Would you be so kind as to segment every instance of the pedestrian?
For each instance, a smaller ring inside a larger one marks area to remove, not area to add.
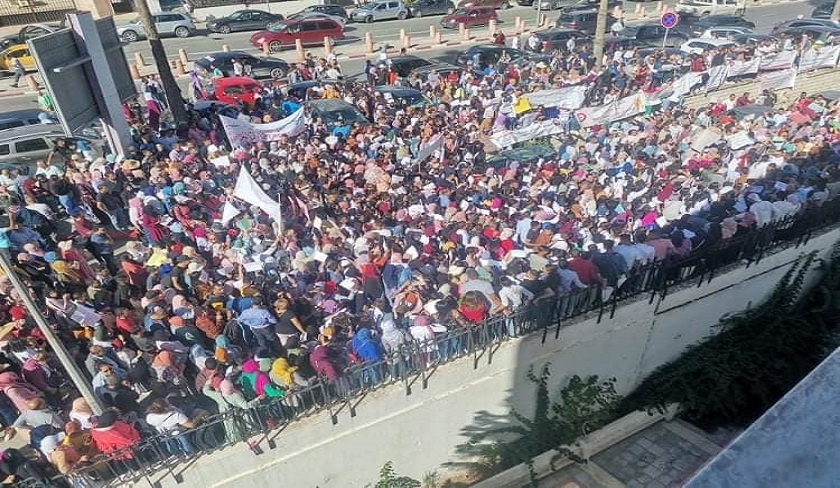
[[[25,69],[22,63],[18,57],[12,57],[10,63],[14,74],[14,78],[11,86],[14,88],[17,88],[20,81],[25,75]]]

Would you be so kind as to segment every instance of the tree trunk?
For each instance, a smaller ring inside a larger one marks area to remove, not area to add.
[[[134,0],[135,8],[144,25],[146,35],[160,78],[167,104],[176,123],[181,122],[186,122],[187,116],[181,93],[168,62],[165,50],[162,44],[146,0]]]
[[[836,22],[840,21],[840,0],[835,0],[834,6],[831,15],[830,19]]]
[[[594,42],[593,51],[594,63],[596,67],[602,65],[604,51],[605,37],[607,29],[607,22],[609,13],[608,0],[600,0],[599,5]]]

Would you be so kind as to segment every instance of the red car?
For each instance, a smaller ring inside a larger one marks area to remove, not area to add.
[[[481,26],[488,25],[490,21],[498,19],[495,9],[491,7],[469,7],[465,8],[460,8],[453,13],[445,16],[441,19],[440,23],[443,28],[458,28],[461,22],[468,28],[476,26]]]
[[[235,104],[244,103],[248,105],[253,105],[255,101],[255,95],[261,91],[263,87],[258,81],[247,77],[226,77],[213,80],[212,92],[208,96],[209,99],[218,101],[225,104]]]
[[[261,31],[253,35],[250,39],[251,44],[258,48],[262,48],[263,44],[267,42],[271,52],[280,51],[283,47],[295,46],[297,38],[301,40],[304,45],[323,45],[325,36],[337,40],[344,39],[343,26],[334,20],[321,17],[309,17],[295,20],[281,22],[272,26],[269,30]]]

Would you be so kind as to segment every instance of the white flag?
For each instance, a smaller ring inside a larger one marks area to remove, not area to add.
[[[301,133],[305,128],[306,118],[302,107],[294,113],[278,121],[265,124],[253,124],[233,118],[223,116],[219,116],[226,133],[231,144],[235,147],[257,142],[278,141],[282,135],[295,136]]]
[[[421,163],[433,155],[435,151],[442,151],[444,142],[443,134],[436,134],[425,143],[420,146],[418,153],[415,159],[415,163]]]
[[[723,85],[727,78],[728,78],[729,66],[723,65],[715,66],[708,71],[708,79],[705,88],[707,91],[716,89]]]
[[[250,204],[258,207],[268,215],[277,221],[282,221],[282,216],[281,207],[279,203],[271,199],[259,186],[243,166],[240,171],[234,190],[234,196]]]
[[[230,221],[234,218],[241,213],[236,207],[229,202],[225,202],[223,209],[221,220],[222,225],[227,226]]]

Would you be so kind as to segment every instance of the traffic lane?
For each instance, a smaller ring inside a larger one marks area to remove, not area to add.
[[[416,43],[428,42],[429,27],[433,25],[438,28],[441,16],[413,18],[402,21],[382,21],[369,24],[351,23],[347,25],[346,33],[347,39],[338,43],[339,51],[344,47],[355,50],[360,49],[365,32],[371,32],[376,49],[384,44],[393,45],[400,37],[400,29],[405,29],[406,33]],[[178,55],[177,49],[184,47],[191,56],[200,57],[220,51],[222,46],[226,44],[233,50],[242,50],[255,54],[261,51],[250,44],[249,40],[254,32],[245,32],[223,35],[206,31],[199,31],[200,35],[184,39],[164,38],[163,43],[169,58],[174,60]],[[809,3],[804,1],[788,3],[748,7],[745,14],[748,19],[756,23],[756,30],[763,33],[768,32],[780,21],[797,17]],[[506,28],[512,29],[516,17],[520,17],[532,26],[536,20],[538,11],[529,7],[518,6],[498,12],[500,19],[498,26],[503,32]],[[125,53],[131,60],[136,52],[146,55],[150,53],[147,41],[140,41],[126,46]],[[275,53],[275,57],[283,58],[290,57],[287,51]],[[541,11],[550,18],[559,14],[555,11]],[[487,30],[486,26],[474,29],[475,34]]]
[[[424,43],[429,41],[429,27],[434,26],[440,30],[440,19],[444,16],[428,16],[419,18],[411,18],[404,21],[381,21],[368,24],[362,23],[348,23],[345,30],[346,40],[336,45],[358,44],[358,50],[362,49],[362,43],[366,32],[370,32],[376,48],[386,41],[389,45],[400,39],[400,29],[405,29],[405,33],[416,43]],[[178,57],[178,48],[185,48],[190,55],[201,56],[220,51],[222,45],[228,45],[231,50],[242,50],[253,53],[261,51],[250,44],[250,38],[256,31],[231,33],[224,35],[200,29],[196,35],[184,39],[172,38],[163,38],[163,44],[170,59]],[[499,12],[498,29],[512,31],[516,17],[520,17],[532,26],[536,19],[536,11],[525,7],[513,7]],[[148,42],[139,41],[125,46],[125,53],[131,59],[137,51],[143,54],[149,53]],[[489,27],[479,27],[472,30],[476,33],[485,32],[489,35]],[[280,52],[280,58],[285,52]]]

